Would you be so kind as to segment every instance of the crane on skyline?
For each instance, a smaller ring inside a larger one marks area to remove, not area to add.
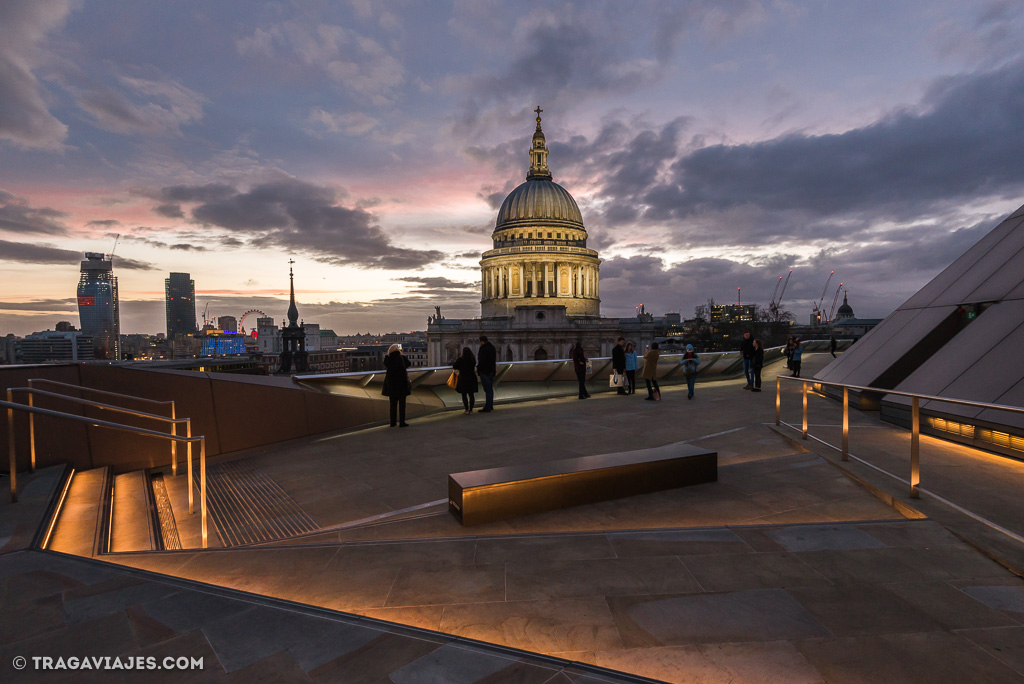
[[[834,270],[831,270],[820,297],[813,305],[812,310],[812,315],[816,323],[814,324],[821,324],[823,316],[822,306],[831,280],[834,275]]]
[[[837,306],[838,296],[843,287],[843,283],[841,281],[835,293],[833,300],[826,322],[832,322]]]
[[[786,289],[794,269],[790,269],[783,282],[783,276],[780,276],[768,307],[771,319],[778,323],[779,320],[781,303]],[[781,283],[781,291],[778,289]],[[776,300],[776,293],[778,296]]]

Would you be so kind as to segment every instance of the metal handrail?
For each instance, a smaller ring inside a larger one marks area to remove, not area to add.
[[[24,392],[28,395],[29,401],[28,405],[33,406],[32,397],[35,395],[48,396],[71,402],[158,421],[171,423],[171,434],[177,436],[176,425],[183,422],[186,426],[186,436],[191,436],[191,418],[171,418],[117,406],[29,387],[15,387],[7,389],[7,401],[13,402],[13,392]],[[34,472],[36,465],[36,456],[34,420],[30,420],[30,472]],[[172,475],[177,475],[176,442],[171,442]],[[188,444],[188,456],[191,460],[191,444]]]
[[[42,378],[31,378],[26,381],[29,388],[33,388],[33,383],[39,383],[75,389],[81,392],[89,392],[100,395],[132,400],[148,404],[163,406],[170,405],[170,419],[176,419],[176,408],[174,400],[157,400],[131,395],[96,389],[79,385]],[[34,415],[29,415],[30,428],[30,441],[33,457],[31,467],[33,471],[35,466]],[[172,474],[177,475],[176,442],[172,442],[171,446],[172,456]],[[29,406],[33,405],[30,393],[29,398]],[[188,455],[191,461],[191,450]],[[173,428],[171,432],[177,432]]]
[[[17,466],[15,449],[14,410],[72,420],[84,423],[94,427],[101,427],[141,435],[188,443],[200,442],[200,497],[202,540],[203,549],[208,547],[206,460],[206,451],[205,436],[182,436],[96,419],[0,400],[0,409],[6,408],[8,417],[8,451],[9,449],[11,502],[16,503],[18,499],[16,482]],[[188,463],[190,513],[193,513],[192,504],[192,490],[194,485],[192,477],[192,458]]]
[[[933,401],[1024,414],[1024,407],[1013,406],[931,395],[835,382],[830,382],[812,378],[802,378],[787,376],[776,376],[776,426],[781,425],[781,380],[801,383],[802,403],[802,439],[808,439],[808,411],[807,388],[808,384],[839,388],[843,389],[843,415],[841,461],[849,461],[849,391],[854,390],[911,397],[911,468],[910,485],[912,498],[919,498],[920,472],[920,400]]]
[[[28,387],[32,387],[33,383],[42,383],[77,389],[77,390],[121,398],[125,398],[156,405],[169,405],[173,407],[175,402],[172,400],[155,400],[137,396],[96,389],[70,383],[66,383],[43,378],[34,378],[27,380]]]

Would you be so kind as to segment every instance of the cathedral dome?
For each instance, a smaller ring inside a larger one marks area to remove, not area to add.
[[[541,223],[545,225],[558,225],[579,230],[584,230],[582,215],[574,199],[566,189],[551,180],[529,180],[517,187],[508,195],[502,204],[497,216],[495,231]]]
[[[836,318],[839,319],[854,318],[854,312],[847,299],[847,293],[844,292],[844,297],[843,304],[837,309]]]

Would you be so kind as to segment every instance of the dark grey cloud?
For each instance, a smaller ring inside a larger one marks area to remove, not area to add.
[[[162,200],[198,203],[190,208],[191,219],[200,223],[248,235],[250,244],[257,247],[302,250],[320,262],[369,268],[394,269],[416,269],[441,260],[444,255],[441,251],[404,248],[394,244],[365,209],[347,207],[338,203],[338,194],[335,190],[294,179],[284,179],[257,185],[246,191],[239,191],[224,185],[180,186],[165,188],[158,193]]]
[[[61,220],[67,217],[66,213],[48,207],[34,208],[29,205],[26,199],[18,197],[8,192],[0,190],[0,230],[15,233],[21,233],[55,235],[67,235],[67,229]]]
[[[203,252],[208,251],[208,248],[203,246],[186,243],[177,243],[169,245],[171,250],[186,251]]]
[[[70,0],[34,0],[30,2],[0,2],[0,139],[6,139],[20,146],[49,149],[61,149],[68,127],[50,113],[47,93],[33,71],[42,60],[40,45],[48,33],[62,24],[70,9]]]
[[[102,227],[108,228],[121,225],[121,221],[114,219],[105,219],[103,220],[92,220],[86,223],[87,226]]]
[[[853,215],[904,220],[969,199],[1018,197],[1024,180],[1024,126],[1024,60],[991,71],[946,78],[934,84],[918,107],[893,113],[871,125],[840,134],[816,136],[795,134],[756,144],[707,146],[685,155],[674,164],[671,181],[653,187],[645,197],[644,217],[656,219],[686,219],[711,211],[722,211],[750,205],[769,212],[799,211],[813,218]]]
[[[178,219],[186,217],[179,203],[166,203],[152,207],[154,213],[167,218]]]
[[[0,309],[19,311],[65,311],[69,308],[73,308],[77,307],[77,300],[72,298],[65,299],[42,299],[26,302],[8,302],[0,301]]]
[[[50,264],[71,264],[83,260],[83,253],[54,247],[50,245],[23,243],[0,240],[0,260],[21,263]]]
[[[83,253],[78,251],[63,249],[45,244],[25,243],[0,240],[0,260],[17,263],[77,265],[83,258]],[[155,266],[147,262],[124,258],[115,257],[114,265],[116,269],[145,270],[153,270]]]
[[[474,298],[478,298],[476,294],[480,285],[476,282],[455,281],[445,277],[424,277],[411,276],[392,279],[401,282],[412,283],[415,287],[408,288],[407,293],[411,295],[419,295],[442,296],[454,295],[458,297],[471,293]]]

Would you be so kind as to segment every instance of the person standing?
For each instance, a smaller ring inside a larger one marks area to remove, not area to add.
[[[660,388],[656,379],[657,373],[657,367],[660,356],[659,345],[655,341],[644,355],[645,365],[642,372],[642,376],[645,380],[648,393],[646,400],[653,400],[660,399]]]
[[[477,362],[477,370],[485,396],[485,405],[481,411],[485,413],[493,411],[493,385],[496,373],[496,349],[483,334],[479,339],[480,343]]]
[[[787,341],[786,348],[786,360],[787,358],[786,368],[790,370],[792,369],[792,358],[793,350],[796,345],[796,338],[794,335],[790,335]]]
[[[838,343],[834,334],[830,336],[830,351],[833,358],[836,358],[836,354]]]
[[[625,370],[625,353],[624,349],[625,341],[623,337],[619,337],[615,346],[612,351],[612,366],[614,372],[624,376]],[[617,395],[626,395],[625,388],[619,384],[617,391]]]
[[[410,360],[402,354],[399,344],[391,344],[384,360],[385,372],[382,394],[389,397],[390,413],[390,427],[408,427],[406,420],[406,397],[412,392],[407,370],[411,364]]]
[[[753,342],[750,331],[743,333],[743,339],[740,345],[740,351],[742,359],[744,373],[747,384],[742,388],[745,390],[751,390],[753,386],[752,357],[753,357]]]
[[[627,390],[627,394],[635,394],[636,382],[636,371],[638,368],[638,358],[633,343],[630,342],[626,344],[624,351],[625,355],[625,373],[628,385]]]
[[[688,390],[688,399],[693,399],[695,391],[695,380],[700,362],[700,358],[695,352],[692,344],[687,344],[686,349],[683,355],[684,369],[684,374],[687,382]]]
[[[462,354],[453,364],[453,368],[458,371],[458,376],[456,389],[461,395],[465,410],[465,414],[472,414],[475,404],[475,394],[478,390],[477,378],[475,373],[476,359],[473,353],[469,347],[464,347]]]
[[[792,377],[800,377],[802,361],[802,348],[799,340],[797,339],[793,348],[791,365],[792,371]]]
[[[587,359],[581,342],[578,341],[572,351],[573,366],[579,385],[579,394],[578,398],[582,400],[591,397],[586,387],[586,379],[588,358]]]
[[[763,345],[759,339],[754,339],[753,342],[754,351],[752,359],[752,370],[754,378],[754,385],[751,391],[756,392],[761,392],[761,383],[762,385],[761,375],[764,362],[764,350]]]

